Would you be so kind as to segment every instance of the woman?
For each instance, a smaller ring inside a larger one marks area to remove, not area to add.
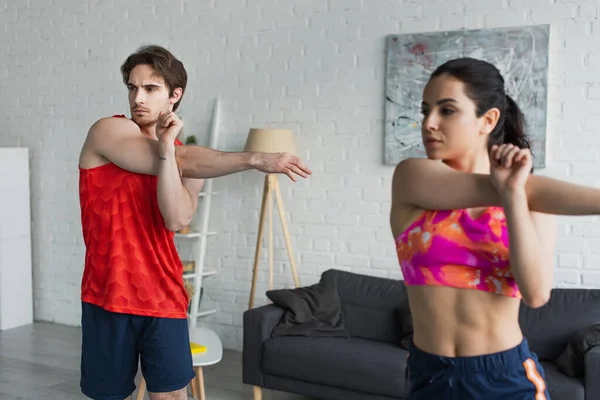
[[[409,297],[414,326],[413,342],[409,353],[410,399],[537,399],[549,399],[544,372],[535,354],[530,351],[520,329],[518,318],[520,300],[536,309],[548,301],[553,283],[553,264],[556,230],[554,215],[590,215],[600,213],[600,191],[549,178],[531,175],[532,161],[529,142],[523,130],[523,117],[517,105],[505,92],[503,77],[493,65],[480,60],[463,58],[446,62],[433,73],[423,92],[422,136],[428,159],[406,159],[398,165],[393,176],[391,225]]]

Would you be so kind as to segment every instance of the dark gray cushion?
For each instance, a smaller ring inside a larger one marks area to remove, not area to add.
[[[407,351],[390,343],[359,338],[299,337],[286,336],[269,339],[264,346],[263,369],[266,374],[290,378],[313,383],[393,397],[402,397],[405,393],[406,385]]]
[[[584,377],[585,373],[584,362],[584,357],[587,352],[600,344],[600,324],[595,324],[581,330],[572,336],[569,341],[567,346],[563,352],[554,362],[560,371],[571,377]]]
[[[520,325],[532,351],[536,353],[540,360],[547,361],[553,361],[564,351],[570,338],[577,332],[586,327],[600,322],[600,290],[556,288],[552,290],[550,301],[544,306],[538,309],[530,309],[522,303],[519,318]]]
[[[552,400],[585,400],[585,388],[582,380],[569,377],[559,371],[556,365],[551,362],[543,362],[541,363],[544,370],[550,396]]]
[[[403,282],[396,280],[352,273],[339,270],[331,269],[324,272],[321,277],[321,281],[336,281],[338,291],[343,307],[345,327],[353,337],[357,337],[387,341],[391,343],[400,344],[402,339],[406,336],[406,327],[402,327],[402,320],[410,319],[410,313],[407,292]]]
[[[350,337],[349,333],[344,327],[343,315],[341,302],[335,286],[336,281],[325,281],[313,285],[291,289],[280,289],[267,291],[266,295],[276,305],[286,310],[283,317],[274,330],[271,336],[333,336]]]

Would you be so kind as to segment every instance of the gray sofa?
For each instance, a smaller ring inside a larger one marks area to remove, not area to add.
[[[406,290],[402,281],[373,277],[331,269],[322,274],[321,281],[335,284],[341,301],[344,324],[351,337],[281,336],[273,337],[273,331],[284,315],[284,309],[272,304],[248,310],[243,314],[243,383],[255,386],[255,398],[260,398],[261,388],[300,394],[320,399],[375,400],[405,399],[408,391],[406,360],[408,354],[404,347],[412,330]],[[537,354],[545,370],[550,395],[553,400],[600,400],[600,345],[588,351],[584,358],[585,375],[579,378],[569,377],[560,371],[555,361],[576,333],[589,326],[600,323],[600,290],[574,289],[554,289],[549,303],[538,309],[531,309],[523,305],[520,314],[520,324],[532,350]]]

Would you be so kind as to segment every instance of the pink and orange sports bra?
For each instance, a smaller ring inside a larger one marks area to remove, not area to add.
[[[406,285],[427,285],[474,289],[512,297],[521,298],[521,294],[515,280],[510,271],[508,234],[504,212],[501,207],[490,207],[478,218],[472,218],[466,210],[427,210],[396,239],[397,254]]]

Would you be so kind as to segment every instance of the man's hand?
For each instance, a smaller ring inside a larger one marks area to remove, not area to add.
[[[312,172],[302,161],[299,157],[286,153],[256,153],[255,161],[253,164],[254,168],[265,173],[279,173],[286,174],[292,181],[296,182],[296,174],[306,179]]]
[[[181,131],[184,125],[183,121],[172,111],[161,111],[158,120],[156,128],[157,139],[161,142],[169,144],[173,144],[175,140]]]

